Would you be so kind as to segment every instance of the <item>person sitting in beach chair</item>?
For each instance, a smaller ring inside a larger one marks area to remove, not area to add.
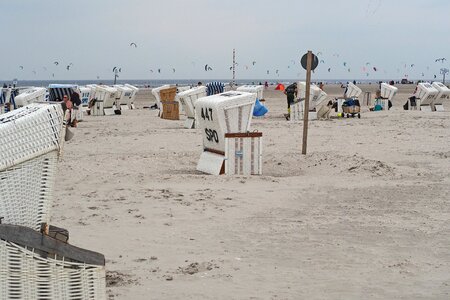
[[[377,90],[376,93],[375,97],[375,101],[374,106],[369,108],[371,112],[372,111],[378,111],[383,110],[382,101],[387,99],[389,98],[382,97],[381,92],[381,90]],[[388,110],[392,107],[392,103],[389,99],[388,102]]]

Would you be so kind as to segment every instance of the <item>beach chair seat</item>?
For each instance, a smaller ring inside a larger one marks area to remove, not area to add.
[[[62,145],[65,131],[63,125],[63,112],[60,104],[31,104],[0,116],[0,167],[0,217],[3,217],[3,223],[26,226],[39,231],[42,223],[48,223],[49,219],[56,169],[56,165]]]
[[[81,300],[106,299],[105,259],[102,254],[79,248],[65,243],[29,228],[21,226],[2,224],[0,228],[0,300],[7,299],[74,299]]]

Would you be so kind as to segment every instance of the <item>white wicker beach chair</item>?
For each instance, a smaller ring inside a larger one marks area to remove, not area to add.
[[[0,225],[0,300],[13,299],[75,299],[79,300],[92,299],[106,299],[105,268],[105,257],[101,254],[75,247],[56,240],[31,229],[22,226],[8,225]]]
[[[0,116],[0,217],[4,218],[2,223],[26,226],[36,230],[40,229],[42,223],[48,223],[57,161],[64,135],[63,120],[63,112],[60,104],[32,104]]]

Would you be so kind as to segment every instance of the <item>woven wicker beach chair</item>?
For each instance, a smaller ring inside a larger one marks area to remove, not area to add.
[[[56,104],[31,104],[0,116],[0,216],[5,224],[12,224],[25,226],[37,230],[41,229],[41,223],[48,223],[57,161],[61,148],[64,134],[62,105]]]
[[[0,300],[13,299],[75,299],[79,300],[92,299],[106,299],[105,274],[105,257],[101,254],[75,247],[59,241],[26,227],[13,225],[0,225]]]

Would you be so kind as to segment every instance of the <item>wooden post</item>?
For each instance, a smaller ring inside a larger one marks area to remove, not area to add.
[[[306,84],[304,112],[303,132],[302,153],[304,155],[306,155],[307,151],[307,145],[308,127],[309,107],[310,95],[311,73],[313,54],[312,56],[312,51],[308,51],[307,56],[307,65]]]

